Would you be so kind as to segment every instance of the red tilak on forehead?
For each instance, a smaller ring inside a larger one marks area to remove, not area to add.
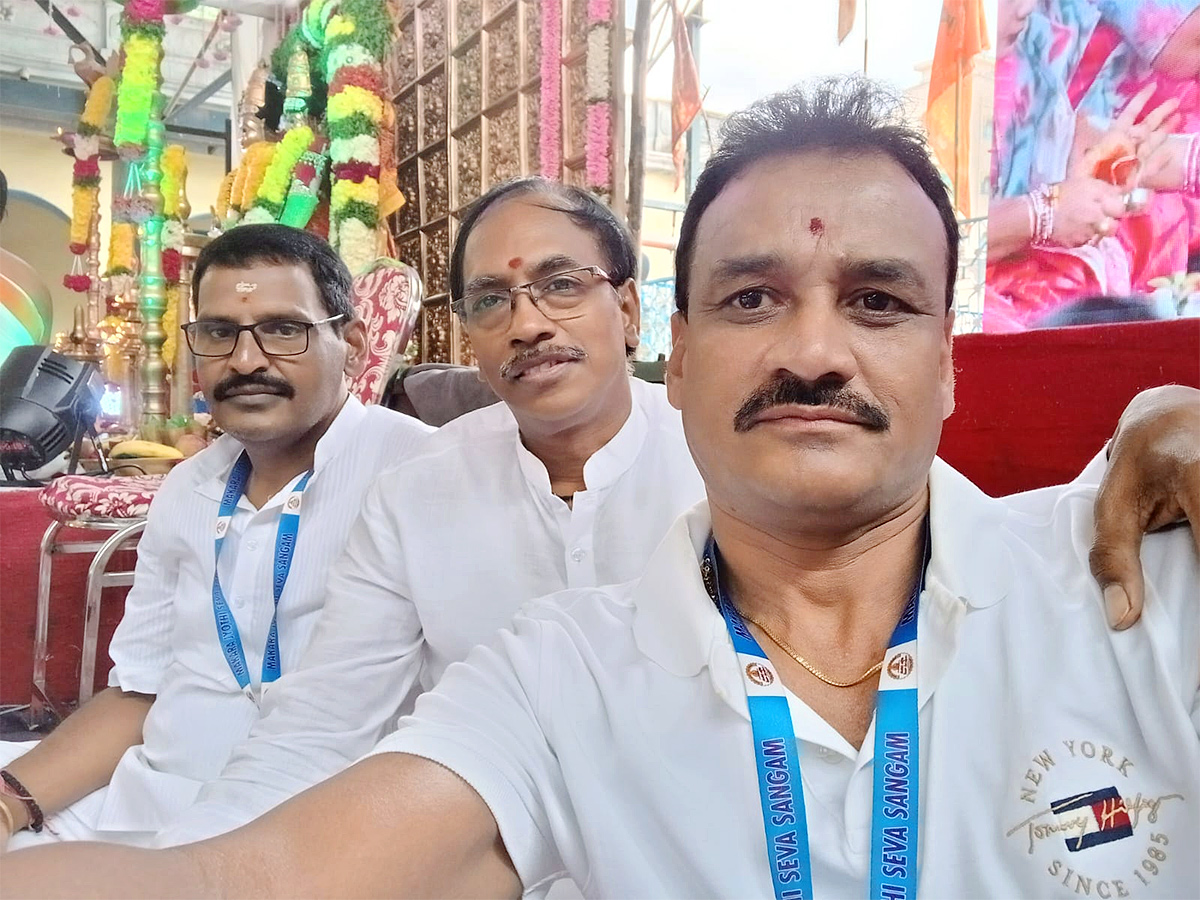
[[[522,258],[518,257],[513,257],[515,258],[510,259],[508,263],[509,268],[514,270],[519,269],[523,262]]]
[[[822,235],[825,229],[823,221],[819,217],[815,217],[810,220],[809,227],[810,234],[811,233],[818,236]]]

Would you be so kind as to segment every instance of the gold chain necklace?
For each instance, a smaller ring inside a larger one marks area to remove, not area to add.
[[[744,613],[739,613],[743,619],[755,625],[789,656],[815,677],[827,685],[839,688],[846,688],[855,686],[863,682],[880,671],[883,665],[882,659],[855,680],[846,682],[836,681],[828,677],[807,661],[789,645],[775,634],[763,623]]]

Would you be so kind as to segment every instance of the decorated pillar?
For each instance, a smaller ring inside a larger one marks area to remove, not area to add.
[[[139,307],[143,323],[141,339],[145,349],[142,364],[142,410],[139,430],[144,439],[159,440],[167,417],[167,391],[166,370],[162,354],[165,335],[162,324],[167,305],[162,265],[163,197],[160,187],[162,176],[161,166],[165,132],[161,119],[161,94],[153,109],[147,131],[147,151],[143,174],[143,196],[151,213],[140,229],[141,248],[140,291]]]

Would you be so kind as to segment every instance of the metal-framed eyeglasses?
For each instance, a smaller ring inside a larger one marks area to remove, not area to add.
[[[314,322],[290,319],[270,319],[248,325],[243,325],[221,320],[199,320],[181,325],[192,354],[199,357],[218,358],[232,355],[243,332],[249,332],[263,354],[275,357],[297,356],[306,352],[309,347],[310,333],[314,327],[342,319],[346,314],[337,314]]]
[[[522,284],[507,288],[489,288],[469,292],[454,302],[453,308],[469,327],[481,330],[498,330],[507,326],[515,309],[517,296],[524,292],[546,318],[556,321],[582,316],[581,306],[595,287],[602,282],[614,286],[612,278],[605,270],[597,266],[581,266],[559,272]]]

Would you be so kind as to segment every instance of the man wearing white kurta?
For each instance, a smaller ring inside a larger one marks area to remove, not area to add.
[[[143,844],[192,804],[202,784],[218,775],[233,749],[258,720],[264,652],[274,623],[282,672],[296,668],[324,601],[328,569],[341,552],[373,475],[412,452],[432,429],[381,407],[366,407],[347,392],[342,375],[355,375],[365,359],[364,324],[353,321],[349,274],[323,241],[278,225],[240,229],[212,243],[201,255],[198,269],[199,319],[190,338],[198,356],[201,383],[226,434],[207,449],[172,469],[154,498],[139,549],[134,584],[110,648],[109,689],[70,717],[34,751],[13,763],[34,745],[0,743],[0,758],[44,811],[47,826],[40,834],[23,830],[10,841],[13,848],[46,840],[98,839]],[[248,691],[240,688],[218,638],[212,597],[214,562],[251,677]],[[277,612],[272,592],[282,512],[292,496],[301,498],[295,546]],[[255,469],[230,516],[219,558],[214,561],[214,528],[232,470],[245,452]],[[269,325],[226,345],[234,323]],[[9,795],[3,799],[18,816],[28,811]],[[79,773],[80,759],[96,760],[95,772]],[[305,325],[334,315],[345,324]],[[312,474],[298,495],[299,483],[310,469]],[[128,728],[112,730],[128,715]]]
[[[234,828],[353,762],[383,736],[415,682],[422,691],[434,686],[447,666],[505,626],[523,603],[558,590],[622,582],[636,577],[674,518],[703,496],[703,485],[688,453],[678,412],[668,402],[663,388],[628,376],[625,350],[637,344],[637,300],[631,277],[635,258],[628,233],[608,208],[585,192],[534,178],[490,192],[461,227],[451,276],[457,296],[477,305],[500,293],[507,318],[497,324],[459,304],[482,370],[504,401],[449,422],[427,439],[420,452],[380,478],[366,498],[343,559],[332,570],[325,607],[308,655],[270,692],[250,740],[236,748],[220,778],[203,787],[198,803],[160,836],[166,845],[207,837]],[[506,273],[516,281],[540,280],[537,307],[497,284]],[[582,266],[596,266],[606,277],[575,271]],[[579,301],[561,310],[551,304]]]

